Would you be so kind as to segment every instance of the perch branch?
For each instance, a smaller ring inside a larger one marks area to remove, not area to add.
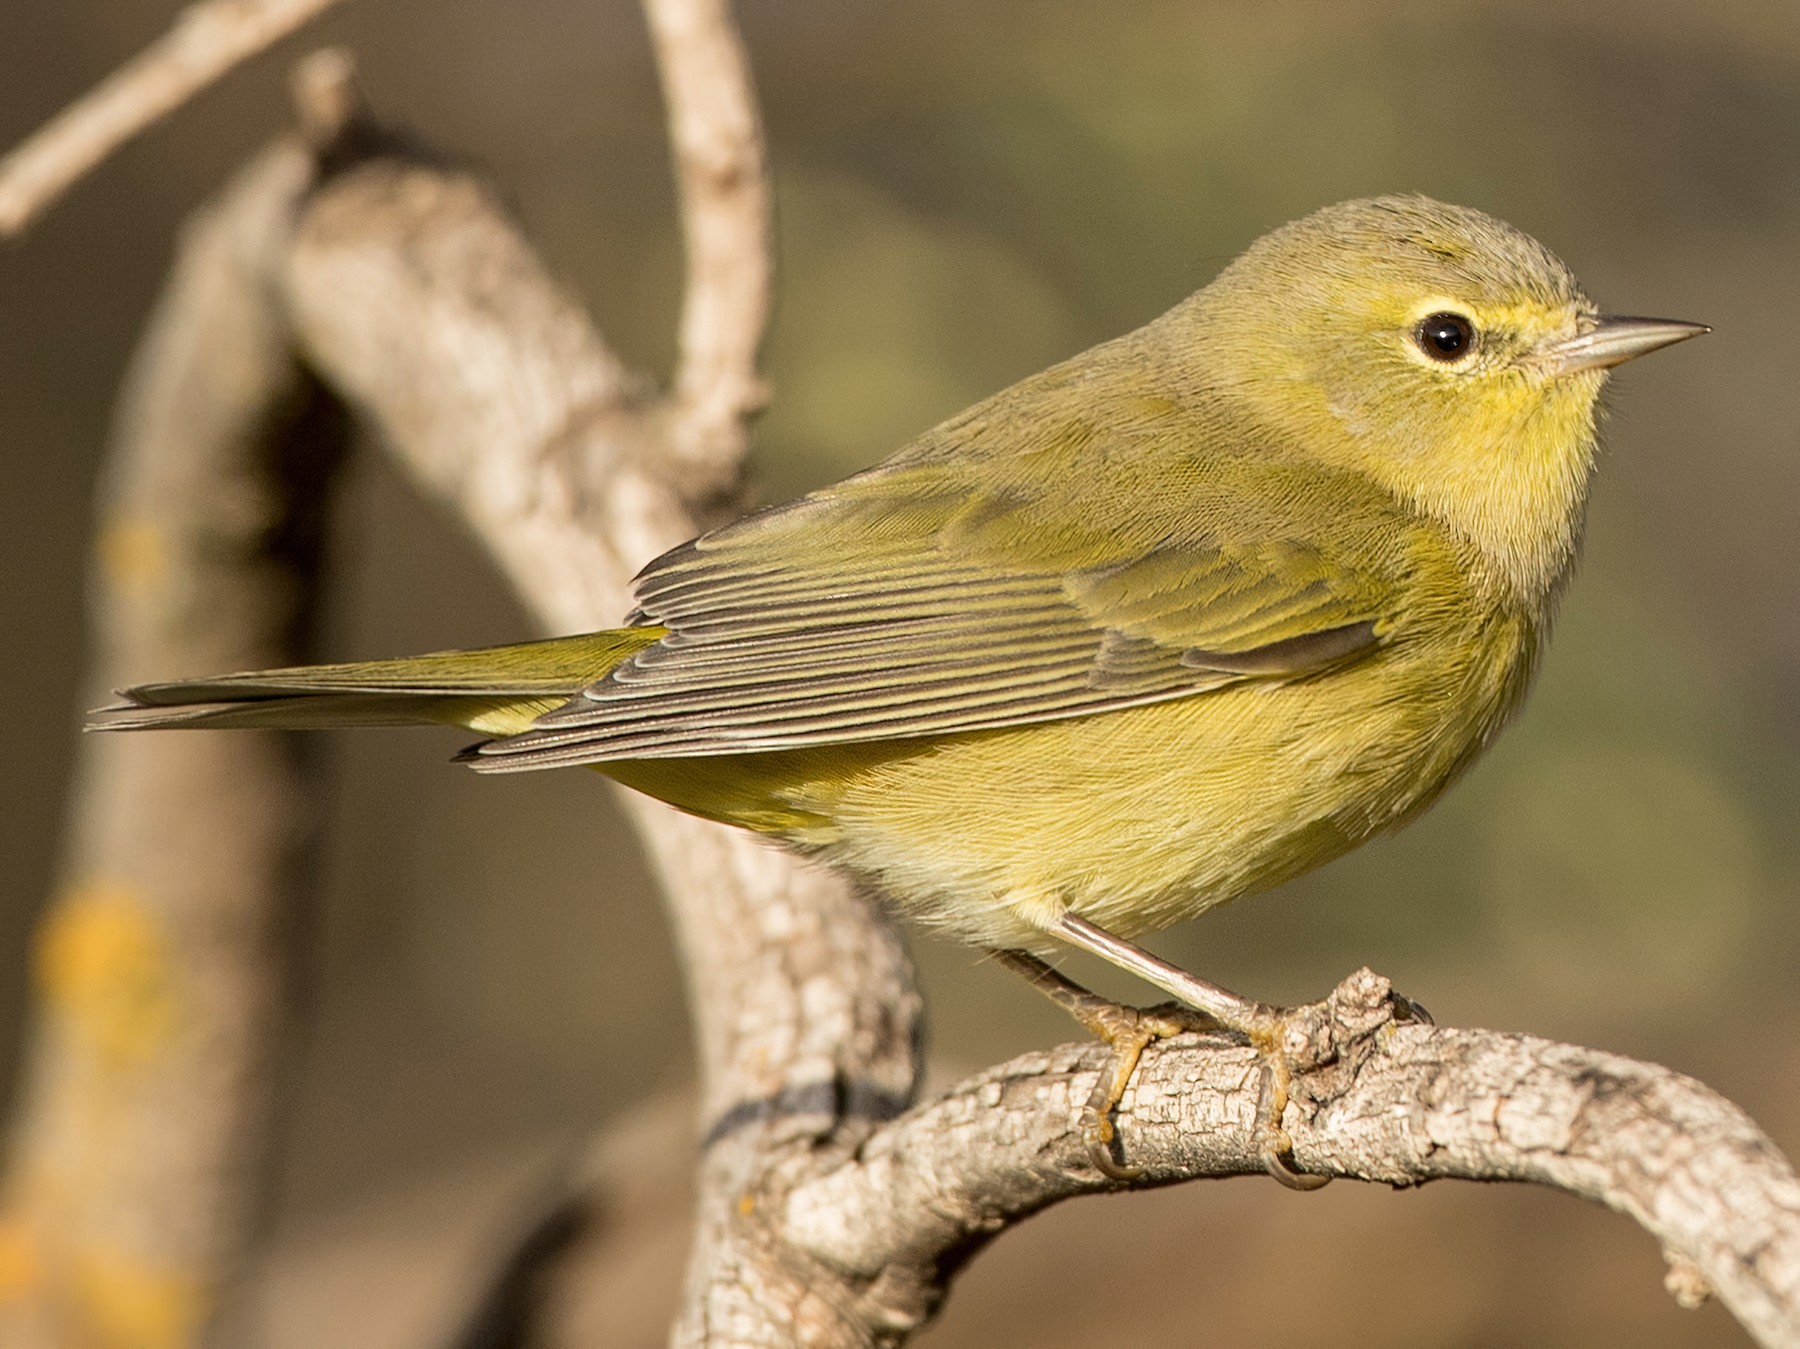
[[[1742,1111],[1702,1085],[1665,1068],[1528,1036],[1393,1023],[1386,981],[1364,971],[1346,980],[1324,1005],[1329,1041],[1323,1066],[1303,1075],[1285,1119],[1299,1165],[1309,1172],[1402,1186],[1443,1178],[1528,1181],[1597,1201],[1633,1219],[1661,1243],[1676,1279],[1691,1296],[1696,1272],[1763,1345],[1800,1344],[1800,1177]],[[776,1232],[858,1291],[868,1323],[898,1331],[924,1320],[943,1291],[943,1273],[1005,1227],[1065,1198],[1119,1188],[1091,1167],[1080,1125],[1081,1107],[1110,1058],[1096,1045],[1069,1045],[985,1071],[872,1133],[852,1158],[780,1193]],[[1259,1068],[1253,1051],[1189,1035],[1147,1050],[1118,1115],[1119,1138],[1144,1187],[1263,1172],[1256,1125]]]
[[[234,68],[335,5],[342,0],[203,0],[182,11],[169,31],[0,160],[0,237],[16,236],[76,182],[116,150]]]

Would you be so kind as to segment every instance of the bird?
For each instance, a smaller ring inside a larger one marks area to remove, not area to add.
[[[1246,1034],[1273,1065],[1259,1125],[1270,1174],[1307,1189],[1281,1125],[1280,1014],[1157,958],[1133,939],[1301,874],[1418,815],[1480,754],[1521,705],[1577,554],[1596,451],[1599,397],[1610,369],[1709,330],[1704,324],[1603,314],[1549,249],[1490,214],[1417,195],[1387,195],[1331,205],[1260,237],[1204,287],[1147,324],[1015,383],[934,427],[873,468],[698,536],[644,566],[620,628],[511,646],[141,684],[90,717],[98,730],[452,723],[485,737],[458,758],[483,774],[587,765],[636,790],[839,867],[918,921],[997,954],[1115,1047],[1083,1126],[1096,1167],[1126,1178],[1110,1119],[1145,1044],[1198,1022]],[[1115,1007],[1057,975],[1043,959],[1071,946],[1094,953],[1173,995],[1184,1011]]]

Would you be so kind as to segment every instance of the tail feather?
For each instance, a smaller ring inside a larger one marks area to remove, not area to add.
[[[664,630],[650,625],[470,651],[436,653],[401,659],[289,668],[135,686],[120,692],[120,702],[90,713],[86,728],[101,731],[192,728],[315,729],[344,726],[455,725],[492,736],[514,734],[661,637]]]

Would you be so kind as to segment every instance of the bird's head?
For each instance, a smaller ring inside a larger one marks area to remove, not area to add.
[[[1225,396],[1245,400],[1274,450],[1360,473],[1467,537],[1523,595],[1548,596],[1574,553],[1594,450],[1597,398],[1608,371],[1628,359],[1707,331],[1701,324],[1602,316],[1561,261],[1531,237],[1484,213],[1414,195],[1355,200],[1321,210],[1259,239],[1188,306],[1210,385]]]

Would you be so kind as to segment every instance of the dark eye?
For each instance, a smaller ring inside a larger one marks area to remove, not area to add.
[[[1431,315],[1422,320],[1415,332],[1415,342],[1425,354],[1435,360],[1447,363],[1459,361],[1471,352],[1475,344],[1476,332],[1473,323],[1465,316],[1450,312],[1440,312]]]

